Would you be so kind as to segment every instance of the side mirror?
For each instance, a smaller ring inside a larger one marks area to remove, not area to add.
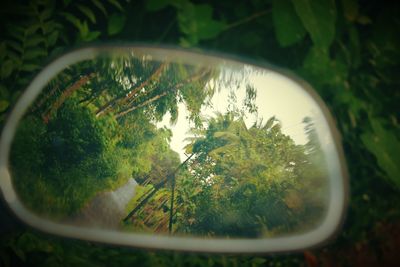
[[[279,252],[304,249],[326,242],[338,229],[344,216],[347,197],[347,176],[338,133],[328,109],[309,85],[289,72],[274,67],[221,56],[168,48],[137,46],[103,46],[75,50],[55,60],[38,74],[17,103],[6,122],[1,136],[0,161],[0,186],[4,198],[12,210],[23,222],[42,231],[63,236],[114,244],[150,248],[208,252],[251,253]]]

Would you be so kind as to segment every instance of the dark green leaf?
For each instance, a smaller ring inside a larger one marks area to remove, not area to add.
[[[150,1],[146,1],[146,9],[149,11],[157,11],[162,9],[168,6],[169,5],[174,4],[174,2],[178,2],[178,1],[168,0],[148,0]],[[180,1],[181,2],[187,2],[185,1]]]
[[[109,0],[107,1],[116,7],[121,11],[123,11],[123,9],[119,2],[116,0]]]
[[[56,41],[57,43],[58,35],[59,35],[58,31],[55,31],[51,33],[48,37],[48,44],[51,46],[55,45]]]
[[[92,23],[96,23],[96,18],[92,10],[85,6],[81,5],[78,4],[77,6],[80,11],[89,18]]]
[[[20,53],[21,54],[23,53],[23,49],[20,43],[17,43],[19,42],[9,40],[8,42],[7,40],[7,45],[12,48],[16,51]]]
[[[15,68],[15,66],[14,61],[10,60],[8,60],[4,62],[1,67],[1,75],[2,79],[9,77]]]
[[[8,108],[9,104],[10,103],[6,100],[1,100],[0,98],[0,112],[2,112]]]
[[[23,64],[20,68],[21,71],[25,71],[30,72],[40,69],[40,66],[36,64]]]
[[[359,9],[358,0],[343,0],[341,1],[345,16],[348,21],[355,21],[358,15]]]
[[[383,122],[376,118],[372,118],[370,121],[373,131],[373,132],[364,133],[361,137],[362,141],[368,150],[377,158],[378,164],[386,173],[388,178],[390,182],[400,189],[400,141],[396,137],[393,132],[388,130],[383,127],[382,123]]]
[[[317,1],[307,0],[292,0],[296,11],[302,22],[304,26],[307,30],[315,44],[322,47],[329,47],[331,44],[335,36],[336,8],[334,0],[321,0]]]
[[[53,12],[53,8],[51,6],[47,6],[40,14],[41,15],[39,15],[42,21],[48,20],[52,16]]]
[[[107,15],[107,12],[103,4],[98,0],[92,0],[93,4],[104,13],[104,15],[108,16]]]
[[[126,18],[124,14],[118,13],[113,13],[109,19],[108,23],[108,27],[107,31],[109,35],[113,35],[117,34],[122,31],[123,27],[125,26]]]
[[[30,48],[32,49],[28,49],[24,55],[24,59],[26,60],[30,60],[42,57],[47,56],[47,51],[41,48]]]
[[[81,23],[80,21],[77,17],[72,14],[66,12],[62,12],[64,13],[61,13],[66,19],[67,20],[75,26],[76,28],[81,29],[82,25],[81,27]]]
[[[27,35],[31,35],[35,33],[40,27],[40,25],[38,24],[34,24],[30,26],[26,29],[26,33]]]
[[[101,32],[97,31],[92,31],[94,32],[89,32],[88,35],[85,36],[83,40],[88,42],[92,41],[96,39],[100,36]]]
[[[273,19],[275,31],[278,40],[281,45],[285,47],[293,44],[302,40],[306,33],[306,31],[297,15],[291,2],[291,0],[273,0]]]
[[[6,44],[3,40],[3,42],[1,42],[0,47],[0,61],[4,59],[7,55],[7,49]]]
[[[46,42],[45,38],[40,35],[36,35],[32,37],[27,39],[27,40],[24,44],[26,48],[33,47],[34,47],[40,44],[41,43],[46,43]]]

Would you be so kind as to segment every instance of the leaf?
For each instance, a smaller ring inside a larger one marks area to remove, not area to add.
[[[25,38],[25,28],[21,26],[17,25],[9,25],[9,27],[6,27],[7,30],[10,35],[16,39],[20,41],[23,41]]]
[[[1,78],[4,78],[2,79],[9,77],[15,68],[14,61],[10,60],[8,60],[2,64],[1,69]]]
[[[100,36],[101,32],[99,31],[92,31],[94,32],[89,32],[83,39],[83,40],[88,42],[92,41],[96,39]]]
[[[107,17],[107,12],[103,4],[98,0],[92,0],[93,4],[103,12],[105,16],[106,15]]]
[[[116,0],[108,0],[108,2],[116,7],[121,11],[123,11],[123,9],[119,2]]]
[[[151,11],[157,11],[162,9],[168,6],[169,5],[175,5],[177,4],[179,5],[178,1],[168,0],[148,0],[150,1],[146,1],[146,10]],[[187,1],[179,1],[182,2],[181,4]],[[175,4],[174,3],[175,1]]]
[[[0,47],[0,61],[2,61],[7,55],[7,49],[6,44],[3,40],[3,42],[1,42]]]
[[[9,106],[9,102],[6,100],[0,100],[0,112],[2,112],[6,110]]]
[[[345,17],[348,21],[352,22],[355,21],[358,15],[359,9],[358,0],[343,0],[341,1],[344,12]]]
[[[42,21],[48,20],[52,16],[53,12],[53,8],[51,6],[47,6],[39,15]]]
[[[218,35],[227,25],[223,22],[214,20],[212,17],[212,12],[213,10],[211,6],[206,4],[196,5],[189,3],[182,8],[178,13],[178,19],[179,27],[182,32],[187,35],[187,39],[191,45],[198,43],[198,41],[206,39],[210,39]]]
[[[15,41],[9,40],[10,41],[6,41],[8,46],[9,46],[21,54],[23,53],[23,49],[20,43],[19,43]]]
[[[57,31],[55,31],[51,33],[48,37],[48,44],[51,46],[55,45],[55,44],[57,41],[59,34],[59,32]]]
[[[29,48],[30,47],[34,47],[41,43],[46,43],[45,37],[44,39],[41,35],[35,35],[27,39],[25,43],[24,42],[25,47]]]
[[[31,35],[35,33],[40,27],[40,25],[38,24],[34,24],[32,25],[27,28],[26,29],[25,33],[28,35]]]
[[[46,50],[39,48],[31,48],[33,49],[28,49],[24,55],[24,59],[29,60],[35,59],[41,57],[47,56],[47,54]]]
[[[320,0],[316,1],[308,0],[292,0],[296,11],[302,22],[304,26],[307,30],[311,37],[313,43],[319,46],[328,48],[331,44],[334,39],[335,35],[336,8],[334,0]]]
[[[400,141],[396,137],[394,133],[384,128],[381,120],[375,118],[371,118],[370,121],[373,131],[374,132],[369,133],[365,133],[361,135],[361,139],[363,143],[366,147],[376,158],[378,162],[379,167],[384,170],[388,177],[390,182],[394,184],[400,190]]]
[[[62,12],[61,15],[64,16],[66,20],[73,24],[76,28],[80,29],[82,26],[80,20],[75,16],[71,14],[66,12]]]
[[[347,78],[348,72],[347,66],[341,62],[337,60],[332,60],[329,55],[327,48],[320,47],[314,46],[309,51],[303,63],[303,66],[301,71],[304,76],[322,85],[326,85],[327,84],[337,86],[343,86],[343,85]]]
[[[30,72],[34,71],[41,68],[40,67],[40,66],[36,64],[23,64],[20,69],[20,70]]]
[[[92,10],[85,6],[81,5],[78,4],[77,6],[80,11],[89,18],[92,23],[95,24],[96,22],[96,18],[93,12],[92,11]]]
[[[43,27],[44,31],[48,34],[48,33],[52,32],[57,29],[62,29],[62,25],[53,21],[49,21],[45,23],[44,23],[42,27]]]
[[[108,22],[108,26],[107,31],[109,35],[114,35],[119,33],[120,32],[121,32],[124,27],[126,22],[126,18],[124,14],[119,13],[115,13],[113,14],[112,14]]]
[[[280,44],[284,47],[289,46],[293,44],[298,42],[304,38],[306,31],[301,22],[292,5],[291,0],[273,0],[273,11],[272,13],[275,32],[278,40]]]

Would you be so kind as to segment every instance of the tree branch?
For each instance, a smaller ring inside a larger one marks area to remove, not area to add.
[[[113,107],[118,104],[122,104],[139,92],[142,89],[146,86],[153,80],[158,79],[161,75],[162,71],[165,69],[168,64],[166,61],[165,63],[161,64],[157,69],[151,76],[136,87],[134,88],[126,95],[118,97],[117,98],[110,101],[98,109],[96,113],[96,117],[98,117],[105,113],[107,110]]]
[[[91,73],[82,77],[72,85],[63,92],[57,101],[53,104],[48,112],[42,116],[44,123],[48,123],[52,114],[60,108],[60,107],[70,95],[72,95],[76,90],[80,88],[85,84],[92,78],[96,76],[96,73]]]

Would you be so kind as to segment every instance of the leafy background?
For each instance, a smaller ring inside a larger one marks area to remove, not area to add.
[[[0,22],[0,120],[2,125],[13,104],[35,74],[43,68],[48,60],[76,46],[102,42],[141,42],[153,44],[167,44],[203,50],[222,51],[262,62],[267,62],[294,71],[310,83],[327,104],[336,119],[336,123],[342,135],[342,141],[349,170],[351,195],[347,217],[342,230],[335,240],[321,248],[286,255],[246,256],[213,255],[134,250],[129,248],[110,247],[83,241],[69,240],[50,236],[20,227],[3,233],[0,242],[0,266],[179,266],[353,266],[372,266],[397,265],[397,248],[400,244],[400,154],[399,108],[400,96],[399,83],[400,32],[399,5],[394,1],[336,0],[253,0],[233,3],[229,1],[171,0],[129,1],[122,0],[60,1],[43,0],[33,1],[19,1],[15,0],[2,3]]]

